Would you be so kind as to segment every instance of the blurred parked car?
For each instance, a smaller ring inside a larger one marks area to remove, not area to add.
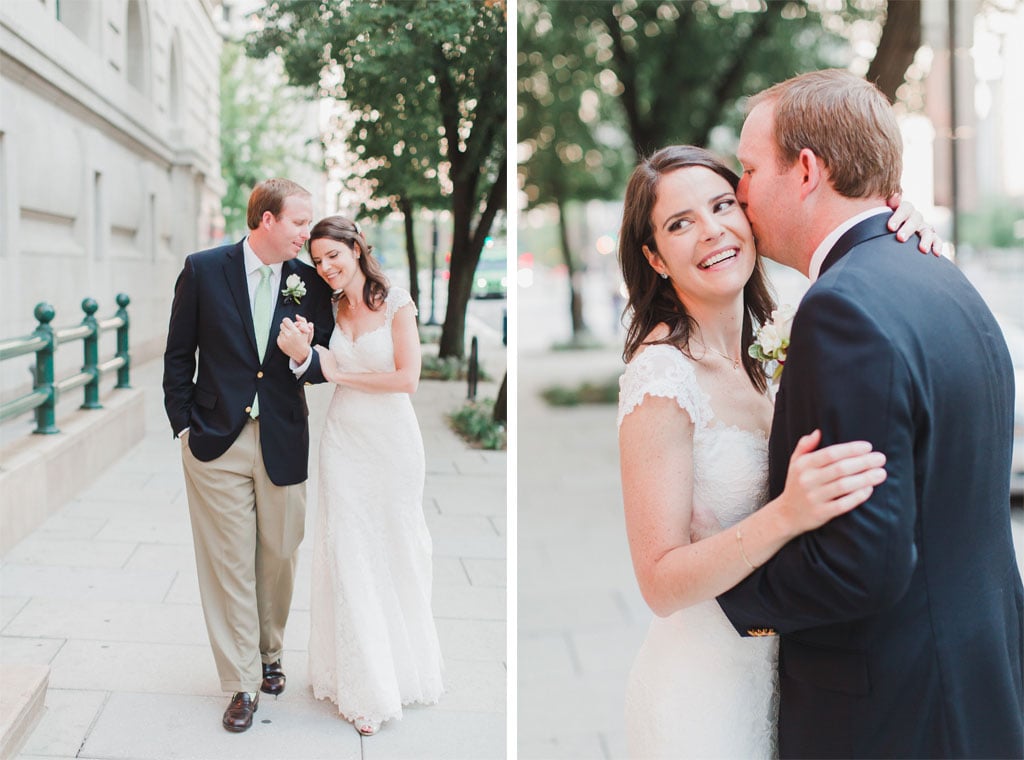
[[[1014,368],[1015,380],[1014,436],[1010,490],[1012,497],[1024,498],[1024,330],[996,315],[1009,349]]]
[[[508,281],[506,259],[481,258],[477,266],[471,293],[474,298],[506,298]]]

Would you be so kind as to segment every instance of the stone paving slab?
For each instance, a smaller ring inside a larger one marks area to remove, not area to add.
[[[285,700],[261,700],[254,718],[253,728],[241,734],[232,734],[219,727],[219,720],[211,722],[209,716],[220,716],[226,701],[220,696],[172,695],[117,692],[110,695],[77,757],[128,760],[143,757],[159,757],[165,760],[204,760],[210,758],[247,760],[254,757],[303,758],[307,760],[358,760],[361,756],[361,738],[349,725],[338,720],[329,705]]]
[[[0,559],[0,657],[5,662],[49,665],[50,681],[43,718],[19,756],[22,760],[61,758],[154,760],[231,758],[297,760],[321,758],[503,758],[506,746],[506,682],[505,503],[506,453],[473,451],[448,429],[442,415],[463,403],[465,385],[424,381],[413,399],[429,453],[425,508],[435,545],[434,607],[447,673],[447,692],[437,706],[407,708],[404,720],[387,723],[379,735],[365,739],[337,715],[334,705],[313,699],[306,668],[309,621],[310,556],[316,508],[316,446],[312,446],[306,538],[299,556],[295,595],[285,638],[284,663],[289,676],[288,690],[276,700],[263,694],[253,730],[236,736],[224,731],[219,722],[228,697],[220,692],[201,609],[180,460],[180,444],[171,437],[161,407],[159,361],[133,370],[133,384],[145,389],[146,434],[143,441]],[[310,387],[311,441],[318,439],[331,388]],[[496,387],[482,383],[480,396],[495,395]]]
[[[126,572],[120,569],[96,568],[77,568],[75,573],[69,574],[65,568],[34,564],[9,564],[0,568],[0,586],[7,595],[75,600],[161,602],[175,581],[176,572],[172,569],[155,569],[147,571]]]
[[[68,691],[52,688],[46,692],[45,711],[36,729],[23,747],[22,757],[67,758],[75,758],[88,733],[108,698],[106,693],[98,691]]]

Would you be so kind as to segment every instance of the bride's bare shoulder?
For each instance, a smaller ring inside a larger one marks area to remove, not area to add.
[[[646,335],[634,354],[634,357],[640,355],[652,345],[671,345],[659,343],[670,336],[670,330],[666,323],[659,323]]]

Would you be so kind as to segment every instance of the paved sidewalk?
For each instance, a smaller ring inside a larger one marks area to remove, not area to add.
[[[625,680],[652,617],[636,587],[625,534],[617,449],[616,408],[612,405],[549,408],[536,392],[553,384],[572,386],[583,380],[597,381],[621,375],[622,367],[617,348],[597,351],[520,354],[518,408],[518,497],[518,751],[520,760],[625,758],[626,748],[623,723]],[[1018,558],[1024,572],[1024,510],[1016,509],[1013,516]]]
[[[228,698],[220,690],[201,611],[178,444],[170,435],[162,407],[160,360],[133,370],[132,384],[146,389],[146,434],[141,444],[4,556],[0,565],[0,649],[4,663],[45,663],[51,667],[45,714],[21,753],[23,760],[54,758],[128,758],[142,760],[234,758],[283,760],[417,758],[504,758],[506,747],[506,534],[505,511],[506,453],[471,450],[447,428],[442,415],[463,403],[466,384],[423,381],[414,399],[428,454],[425,508],[434,543],[434,609],[446,663],[448,691],[437,706],[407,708],[403,720],[388,723],[376,737],[363,738],[337,716],[332,704],[313,700],[306,670],[312,525],[316,510],[316,446],[312,447],[306,539],[301,549],[295,597],[286,635],[284,665],[289,678],[287,691],[276,699],[263,694],[253,728],[239,736],[224,732],[219,723]],[[309,387],[311,441],[317,442],[331,387]],[[505,359],[499,344],[483,364],[500,381]],[[479,397],[495,397],[497,383],[480,385]]]

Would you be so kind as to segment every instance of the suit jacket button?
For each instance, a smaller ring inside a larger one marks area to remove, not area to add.
[[[257,376],[258,379],[263,378],[264,374],[263,371],[258,371],[256,376]]]
[[[247,406],[244,411],[248,414],[251,413],[252,408],[251,406]]]

